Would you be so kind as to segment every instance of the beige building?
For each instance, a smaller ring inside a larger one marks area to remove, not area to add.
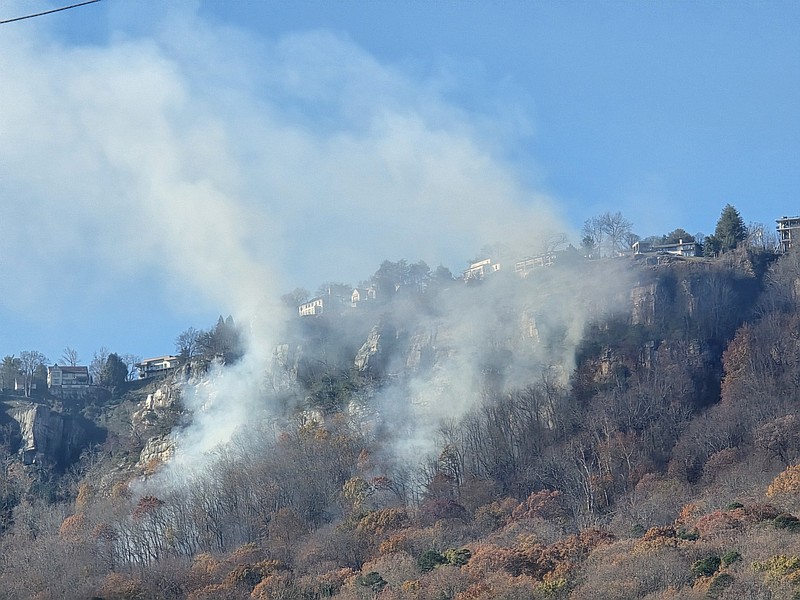
[[[783,252],[788,252],[794,245],[795,240],[800,239],[800,216],[790,217],[785,216],[775,222],[777,222],[777,230],[782,253]]]
[[[84,366],[66,366],[55,365],[48,367],[47,376],[47,381],[48,389],[52,395],[63,398],[68,397],[80,397],[87,393],[90,389],[91,381],[89,374],[88,367]]]
[[[632,249],[634,256],[645,254],[668,254],[685,257],[696,257],[701,256],[701,248],[699,244],[693,241],[687,242],[680,240],[676,243],[655,245],[647,242],[637,241],[632,245]]]
[[[144,360],[136,365],[140,379],[154,378],[170,374],[180,365],[180,357],[172,355],[150,358]]]

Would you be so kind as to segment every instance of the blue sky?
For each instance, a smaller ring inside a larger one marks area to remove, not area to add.
[[[173,2],[105,0],[90,6],[0,26],[0,180],[4,230],[0,243],[0,354],[37,348],[54,362],[69,345],[87,362],[99,347],[148,357],[173,351],[174,337],[188,326],[211,327],[220,313],[281,320],[274,298],[299,285],[313,290],[326,279],[354,283],[371,275],[383,259],[425,260],[458,271],[485,244],[504,240],[520,253],[533,252],[542,239],[562,230],[576,240],[583,220],[606,211],[622,211],[642,237],[679,228],[710,233],[725,203],[736,205],[746,222],[773,224],[776,217],[800,213],[800,6],[795,2]],[[19,0],[0,3],[0,20],[57,6],[54,2]]]

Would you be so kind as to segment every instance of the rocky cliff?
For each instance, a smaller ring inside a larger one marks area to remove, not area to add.
[[[85,428],[74,418],[52,410],[41,404],[15,401],[9,404],[6,412],[18,425],[20,442],[19,451],[25,464],[30,464],[42,460],[59,465],[67,464],[71,459],[87,441]]]
[[[361,373],[379,374],[385,371],[397,342],[397,331],[392,325],[381,324],[373,327],[364,343],[357,352],[354,361],[355,369]]]
[[[175,448],[175,442],[171,432],[183,413],[183,409],[180,400],[181,385],[176,381],[167,379],[148,395],[145,400],[140,403],[131,415],[131,423],[134,431],[146,441],[134,469],[149,475],[160,465],[168,461],[173,455]]]

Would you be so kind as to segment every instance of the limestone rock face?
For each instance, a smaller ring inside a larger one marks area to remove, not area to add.
[[[381,350],[380,342],[381,336],[379,327],[375,325],[372,329],[368,337],[355,356],[354,365],[359,372],[366,372],[370,364],[370,360],[374,363],[373,358],[377,356]]]
[[[145,410],[155,410],[168,408],[172,407],[177,399],[177,394],[173,386],[168,385],[158,388],[154,393],[149,394],[145,402]]]
[[[297,381],[300,361],[303,359],[303,348],[300,346],[294,346],[284,343],[274,347],[271,367],[268,374],[272,387],[277,390],[286,389],[290,389]]]
[[[31,464],[41,457],[56,463],[63,463],[79,447],[84,433],[80,427],[71,419],[58,412],[52,411],[47,406],[26,402],[15,403],[8,412],[9,416],[18,423],[21,441],[20,448],[24,463]]]
[[[179,410],[180,391],[178,386],[173,383],[165,383],[148,395],[145,401],[141,402],[131,418],[133,426],[138,430],[146,432],[148,428],[155,426],[162,422],[174,413]]]
[[[656,312],[658,308],[658,287],[656,283],[652,283],[635,287],[631,291],[632,312],[631,315],[631,324],[648,326],[654,323]]]
[[[436,354],[436,342],[437,332],[429,330],[417,330],[411,337],[406,355],[405,364],[406,371],[413,372],[424,371],[432,368],[435,362]]]
[[[156,436],[149,439],[140,453],[140,457],[136,465],[136,469],[147,470],[153,469],[153,465],[159,465],[168,462],[175,452],[175,440],[168,434]]]
[[[377,372],[383,370],[387,366],[387,362],[396,343],[397,339],[397,333],[393,326],[387,325],[377,325],[372,328],[366,340],[355,356],[354,365],[357,370],[362,373],[371,372]]]
[[[527,339],[536,342],[540,341],[540,333],[535,312],[534,310],[527,308],[522,311],[521,318],[521,332],[523,339]]]

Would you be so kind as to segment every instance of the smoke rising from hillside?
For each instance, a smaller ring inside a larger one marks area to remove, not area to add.
[[[411,341],[397,350],[397,361],[387,368],[403,375],[380,392],[374,402],[379,414],[387,423],[386,432],[392,440],[394,454],[403,464],[420,464],[442,450],[441,424],[458,421],[484,404],[531,386],[567,391],[576,362],[576,353],[589,325],[627,316],[634,273],[627,261],[589,262],[578,260],[532,271],[524,281],[514,273],[502,272],[487,277],[482,284],[471,288],[459,282],[455,288],[437,296],[435,315],[422,310],[409,314],[398,313],[383,316]],[[431,358],[430,368],[409,368],[407,360],[420,344]],[[540,407],[542,421],[546,422],[555,417],[546,404]]]
[[[68,47],[44,33],[22,36],[11,32],[0,40],[4,103],[0,116],[0,191],[6,198],[6,222],[32,226],[12,227],[0,239],[0,249],[13,279],[27,282],[5,290],[0,301],[17,313],[48,310],[61,320],[81,302],[122,302],[113,290],[130,281],[153,285],[154,303],[166,296],[233,314],[246,331],[248,354],[241,364],[186,394],[196,420],[182,435],[181,447],[189,454],[205,451],[229,438],[259,400],[261,380],[286,313],[276,298],[299,281],[350,280],[368,275],[382,258],[414,257],[459,268],[484,244],[501,240],[520,256],[540,251],[543,240],[564,229],[547,197],[524,187],[490,142],[493,131],[510,129],[501,119],[471,114],[446,99],[448,89],[436,73],[421,76],[379,62],[352,43],[326,32],[306,32],[264,43],[248,39],[245,34],[207,24],[187,12],[165,26],[163,37],[143,38],[119,36],[105,46]],[[468,330],[454,331],[452,355],[442,376],[465,387],[451,388],[444,412],[461,413],[475,403],[463,374],[477,365],[467,350],[484,336],[504,330],[496,323],[476,324],[466,307]],[[234,38],[254,51],[234,57],[226,46]],[[54,280],[60,281],[61,305],[47,291]],[[63,278],[63,258],[69,258],[70,277]]]

